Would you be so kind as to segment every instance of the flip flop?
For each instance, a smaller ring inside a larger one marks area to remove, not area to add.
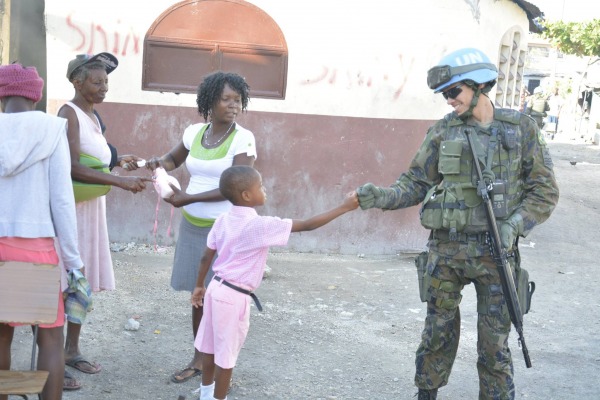
[[[81,383],[67,371],[65,371],[64,376],[63,387],[63,391],[73,391],[81,389],[82,387]]]
[[[95,374],[100,372],[102,368],[99,364],[91,362],[85,359],[82,355],[78,355],[68,360],[64,360],[66,365],[76,369],[84,373],[91,374]],[[83,367],[82,364],[90,366],[88,368]]]
[[[171,379],[170,380],[174,383],[183,383],[193,378],[194,377],[199,376],[202,374],[202,370],[199,369],[194,367],[186,367],[186,368],[171,375]],[[182,378],[178,378],[183,375],[184,375],[186,371],[190,371],[193,373],[189,375]]]

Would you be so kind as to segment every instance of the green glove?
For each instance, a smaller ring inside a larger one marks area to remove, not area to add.
[[[520,214],[514,213],[509,219],[502,223],[500,230],[500,235],[502,247],[507,250],[512,249],[513,246],[517,237],[523,234],[523,220]]]
[[[360,207],[364,210],[372,208],[381,208],[382,204],[385,199],[385,194],[384,189],[378,187],[371,183],[366,183],[356,189],[357,194]]]

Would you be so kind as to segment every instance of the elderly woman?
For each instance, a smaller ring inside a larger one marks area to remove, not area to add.
[[[1,103],[0,126],[0,199],[0,261],[15,261],[58,265],[59,261],[55,246],[54,237],[58,238],[63,266],[69,270],[77,270],[83,266],[77,247],[77,233],[74,198],[71,180],[69,176],[70,166],[69,150],[66,135],[66,120],[35,110],[35,105],[42,97],[43,81],[33,66],[25,68],[17,63],[0,67],[0,99]],[[62,294],[56,293],[57,317],[54,323],[40,326],[38,340],[39,350],[38,369],[49,371],[49,376],[42,393],[45,400],[58,400],[62,398],[64,365],[63,340],[63,329],[65,318]],[[13,325],[0,323],[0,369],[10,369],[11,359],[11,347],[14,331]],[[7,396],[0,396],[4,400]]]
[[[127,169],[136,168],[136,161],[141,159],[131,155],[115,157],[102,132],[102,126],[93,106],[103,102],[108,90],[108,75],[119,65],[116,57],[109,53],[100,53],[94,56],[80,55],[68,63],[67,76],[75,90],[74,98],[60,108],[58,115],[68,120],[67,133],[71,158],[71,176],[73,180],[84,183],[114,186],[135,193],[144,189],[151,178],[135,176],[120,176],[106,173],[90,167],[81,162],[81,155],[93,156],[101,164],[111,165],[111,159],[116,158],[116,164]],[[105,195],[76,203],[79,249],[85,265],[85,275],[90,284],[92,291],[115,290],[115,282],[108,236]],[[83,321],[76,316],[67,314],[68,323],[65,344],[65,364],[85,373],[92,374],[100,372],[100,365],[85,358],[80,351],[79,339]],[[73,385],[72,377],[65,375],[65,387]]]
[[[182,208],[183,217],[176,246],[171,281],[171,285],[175,290],[193,292],[199,271],[199,267],[206,243],[208,233],[218,215],[229,210],[232,206],[219,191],[219,181],[221,173],[231,165],[253,165],[257,155],[253,133],[237,124],[235,120],[238,115],[247,109],[249,98],[249,88],[243,77],[233,73],[216,72],[205,77],[198,89],[196,101],[199,113],[206,123],[191,124],[184,132],[182,140],[171,150],[161,157],[153,157],[147,163],[147,168],[154,169],[161,166],[170,171],[180,167],[184,162],[191,176],[186,192],[174,188],[174,195],[164,200],[174,206]],[[201,374],[202,366],[201,353],[195,350],[194,356],[185,368],[175,372],[171,377],[172,382],[181,383]],[[203,312],[203,307],[192,307],[192,330],[195,339]],[[206,280],[207,286],[213,274],[209,273]]]

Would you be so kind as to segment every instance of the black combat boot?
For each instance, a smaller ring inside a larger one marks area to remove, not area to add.
[[[437,398],[437,393],[438,389],[419,389],[418,394],[418,400],[436,400]]]

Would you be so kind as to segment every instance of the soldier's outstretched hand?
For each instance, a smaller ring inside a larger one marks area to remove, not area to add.
[[[364,210],[372,208],[377,206],[383,199],[384,194],[382,188],[378,187],[371,183],[367,183],[357,188],[356,192],[357,194],[360,207]]]

